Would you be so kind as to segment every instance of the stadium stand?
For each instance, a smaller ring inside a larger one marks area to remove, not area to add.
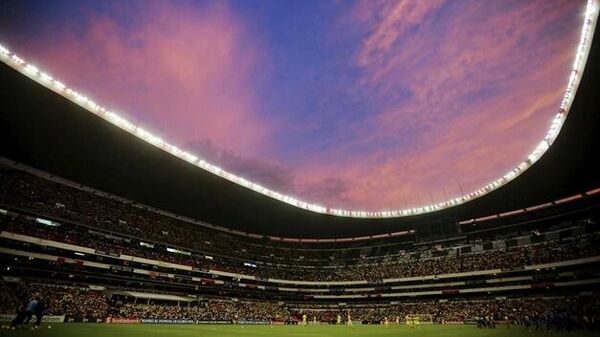
[[[175,301],[175,299],[157,298],[152,300],[113,294],[106,296],[101,292],[82,285],[52,285],[34,282],[15,285],[2,284],[2,291],[11,294],[34,294],[48,303],[50,310],[49,314],[64,315],[71,321],[96,321],[103,318],[109,318],[116,321],[120,319],[150,319],[216,322],[257,321],[298,324],[303,314],[319,322],[334,324],[339,313],[345,318],[349,311],[357,322],[380,324],[386,317],[396,323],[404,323],[405,316],[411,313],[429,313],[435,323],[454,323],[472,320],[477,317],[486,316],[493,317],[494,321],[515,324],[529,324],[543,316],[557,325],[569,325],[590,328],[597,328],[599,299],[595,296],[559,297],[531,297],[509,298],[502,297],[492,298],[459,299],[442,301],[424,300],[413,300],[401,303],[385,304],[356,304],[341,308],[330,305],[285,304],[281,302],[242,301],[220,298],[213,298],[194,301]],[[4,313],[12,309],[5,302],[1,308]],[[563,317],[565,312],[569,312],[569,317]]]
[[[118,198],[62,182],[58,178],[4,165],[0,171],[0,260],[5,280],[2,284],[2,313],[9,314],[32,295],[41,298],[47,306],[50,314],[61,315],[72,321],[177,320],[200,322],[253,322],[298,324],[304,314],[314,321],[332,324],[350,312],[355,322],[380,323],[385,319],[402,324],[407,315],[421,315],[436,323],[463,322],[482,324],[479,319],[533,325],[543,321],[558,328],[597,327],[599,300],[594,290],[600,283],[597,272],[600,261],[598,222],[598,194],[594,193],[508,217],[488,228],[466,221],[463,236],[428,242],[416,241],[411,234],[356,242],[320,243],[284,242],[229,233],[172,217]]]

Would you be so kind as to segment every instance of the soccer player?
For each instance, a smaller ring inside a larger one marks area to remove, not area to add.
[[[25,319],[23,323],[24,324],[25,324],[29,323],[30,319],[31,319],[38,304],[38,301],[34,296],[28,303],[25,308]]]
[[[307,316],[308,315],[304,314],[302,316],[302,325],[306,326],[307,324]]]
[[[44,298],[39,298],[39,299],[36,306],[34,310],[34,314],[36,318],[36,320],[33,326],[37,329],[40,325],[43,317],[44,312],[46,309],[43,299]]]
[[[25,310],[26,305],[25,307],[24,303],[17,308],[17,316],[11,321],[10,328],[14,330],[18,326],[22,324],[25,319],[26,315]]]
[[[347,314],[347,324],[348,326],[352,326],[353,325],[350,313],[349,311]]]
[[[413,323],[415,328],[418,328],[420,324],[420,320],[419,316],[415,316],[413,319]]]
[[[341,324],[341,314],[339,313],[338,312],[336,324],[339,325]]]
[[[389,327],[389,320],[387,316],[385,316],[384,319],[384,325],[386,328]]]

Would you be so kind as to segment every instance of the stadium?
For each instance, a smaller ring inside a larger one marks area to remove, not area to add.
[[[1,336],[476,336],[596,336],[600,330],[600,172],[596,159],[600,153],[600,33],[596,31],[600,0],[519,2],[407,1],[294,2],[86,2],[58,1],[52,5],[31,1],[0,3],[0,62],[0,304]]]

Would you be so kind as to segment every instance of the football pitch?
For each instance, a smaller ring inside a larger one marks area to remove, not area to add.
[[[15,330],[0,330],[0,336],[18,336],[95,337],[161,337],[165,336],[188,337],[299,337],[338,337],[379,336],[383,337],[392,336],[464,337],[507,336],[513,337],[528,336],[550,336],[557,337],[568,336],[572,337],[585,336],[598,336],[593,332],[579,331],[570,333],[564,332],[529,332],[521,327],[512,327],[500,326],[495,329],[479,329],[474,326],[456,325],[427,325],[421,326],[417,329],[410,329],[404,326],[356,326],[352,327],[344,326],[255,326],[229,325],[151,325],[121,325],[74,323],[67,324],[53,324],[49,330],[46,325],[36,330],[27,328]]]

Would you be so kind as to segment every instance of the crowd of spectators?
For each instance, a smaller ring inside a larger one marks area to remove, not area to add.
[[[503,298],[492,298],[469,300],[457,300],[441,301],[425,300],[419,301],[413,300],[403,303],[392,305],[384,305],[373,307],[354,308],[348,310],[354,320],[368,322],[378,322],[387,318],[392,321],[398,318],[401,322],[408,315],[421,315],[425,317],[429,316],[432,322],[438,323],[461,322],[472,320],[479,317],[489,317],[495,321],[505,321],[513,323],[523,323],[533,316],[544,315],[557,311],[568,311],[573,314],[578,314],[582,316],[587,316],[589,320],[596,314],[595,309],[598,305],[597,298],[554,297],[544,298],[523,297],[507,299]],[[310,317],[316,317],[316,321],[333,322],[340,310],[307,309],[303,311]]]
[[[17,290],[12,284],[0,279],[0,313],[13,313],[15,309],[21,305],[24,300],[20,299],[19,294]]]
[[[35,219],[21,216],[0,215],[0,229],[37,237],[89,247],[105,253],[129,255],[193,266],[201,270],[218,270],[266,278],[311,281],[336,281],[359,280],[377,281],[382,279],[476,271],[487,269],[508,269],[537,264],[600,255],[600,238],[597,232],[570,241],[558,240],[457,255],[441,254],[432,247],[422,247],[417,251],[396,250],[392,256],[388,255],[376,258],[342,260],[332,259],[331,252],[326,252],[274,248],[270,246],[179,220],[114,199],[38,177],[22,171],[0,168],[0,203],[36,214],[64,219],[59,226],[49,226],[39,223]],[[187,254],[168,252],[168,246],[181,248]],[[141,245],[144,241],[152,244]],[[230,256],[223,256],[223,251]]]
[[[198,304],[182,304],[178,305],[172,304],[125,304],[117,308],[113,311],[113,315],[117,317],[129,318],[133,317],[138,318],[177,319],[191,319],[205,321],[237,321],[244,320],[261,321],[282,320],[289,317],[289,312],[285,306],[269,302],[253,302],[221,301],[208,301]]]
[[[64,315],[69,318],[73,318],[102,319],[106,317],[109,311],[109,303],[106,297],[99,291],[92,290],[88,287],[73,285],[59,285],[35,282],[27,283],[16,283],[2,282],[1,287],[3,300],[0,305],[0,313],[7,314],[14,314],[18,308],[33,297],[37,298],[45,304],[45,315]]]
[[[152,305],[125,305],[119,312],[121,318],[144,317],[173,319],[222,320],[228,321],[257,320],[296,323],[300,321],[302,316],[306,314],[308,322],[336,324],[338,315],[343,325],[349,316],[355,322],[378,324],[384,321],[403,323],[407,315],[415,315],[421,317],[421,321],[443,324],[453,322],[476,322],[481,316],[496,322],[527,325],[539,324],[543,320],[545,325],[550,325],[551,317],[555,319],[560,316],[563,320],[568,320],[572,326],[589,328],[593,327],[598,328],[600,317],[598,310],[598,297],[557,297],[553,298],[537,298],[487,299],[440,301],[426,300],[392,304],[367,305],[334,308],[330,305],[307,304],[295,305],[253,302],[208,302],[198,306]]]
[[[95,228],[136,237],[142,237],[147,240],[157,242],[162,242],[176,246],[181,246],[200,251],[213,252],[225,252],[242,257],[247,257],[249,248],[247,244],[240,243],[240,239],[224,232],[202,228],[198,225],[156,213],[141,207],[135,206],[130,203],[100,195],[41,178],[22,171],[11,169],[0,170],[0,204],[8,205],[55,217],[64,219]]]
[[[79,188],[36,176],[21,170],[0,166],[0,204],[15,209],[22,209],[38,215],[63,219],[80,225],[131,237],[178,247],[214,256],[225,256],[244,260],[268,262],[274,265],[310,266],[325,265],[344,266],[349,263],[354,264],[378,263],[382,261],[391,262],[424,257],[420,249],[405,242],[397,242],[393,244],[375,245],[371,242],[363,244],[353,244],[343,249],[313,249],[314,246],[299,244],[287,244],[269,240],[245,238],[232,234],[200,226],[177,217],[165,215],[133,203],[87,189]],[[346,277],[338,274],[345,271],[337,270],[330,274],[333,280]],[[429,247],[421,247],[426,255]],[[210,265],[210,261],[195,261],[195,263],[203,262]]]
[[[298,266],[294,268],[279,266],[273,266],[257,263],[252,266],[244,265],[244,260],[230,259],[215,256],[208,259],[204,254],[193,252],[188,255],[169,252],[163,246],[143,247],[134,238],[107,236],[77,225],[63,224],[56,226],[48,226],[27,218],[16,216],[0,216],[0,229],[8,231],[92,248],[102,252],[117,255],[121,254],[193,266],[202,270],[217,270],[255,276],[262,278],[295,280],[326,281],[368,280],[373,281],[385,279],[476,271],[494,269],[508,269],[531,265],[567,260],[600,255],[600,234],[596,233],[586,234],[575,239],[546,241],[535,244],[450,256],[423,258],[418,258],[414,255],[408,255],[403,259],[376,263],[339,265],[327,267],[316,266],[309,268]]]
[[[552,297],[482,298],[443,300],[420,300],[412,299],[405,302],[383,303],[368,303],[340,306],[332,304],[305,303],[299,304],[276,302],[254,301],[250,302],[215,298],[186,302],[177,302],[162,300],[150,300],[131,298],[111,298],[111,293],[92,290],[87,285],[56,285],[37,282],[27,283],[0,283],[4,299],[11,299],[0,304],[0,313],[11,314],[19,303],[32,296],[39,298],[46,304],[48,315],[62,315],[74,319],[102,320],[108,317],[240,322],[241,321],[254,321],[296,323],[306,314],[308,321],[335,324],[339,315],[344,324],[349,315],[354,322],[379,323],[385,320],[402,323],[407,315],[419,315],[423,322],[443,323],[476,321],[482,316],[494,321],[532,326],[543,324],[547,327],[560,324],[566,327],[597,327],[600,320],[600,300],[599,296]]]

